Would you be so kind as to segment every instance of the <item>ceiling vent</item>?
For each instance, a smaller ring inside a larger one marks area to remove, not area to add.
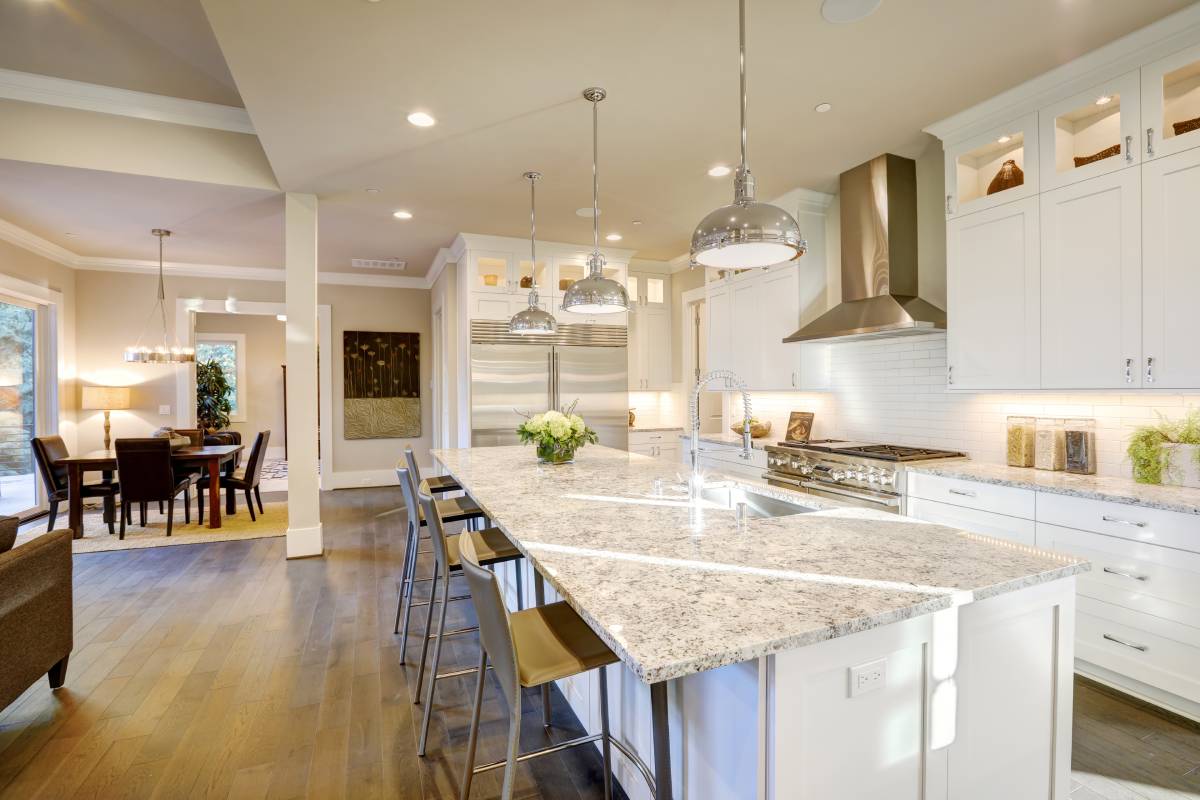
[[[356,258],[351,260],[351,265],[353,268],[374,269],[394,271],[404,271],[406,268],[406,261],[399,259],[360,259]]]

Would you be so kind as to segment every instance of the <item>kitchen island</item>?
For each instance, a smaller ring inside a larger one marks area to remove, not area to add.
[[[726,484],[693,503],[676,484],[675,465],[609,448],[587,447],[567,466],[540,466],[530,447],[435,450],[434,456],[527,556],[517,567],[537,571],[619,656],[624,669],[612,667],[614,732],[655,768],[658,798],[1066,798],[1069,782],[1074,575],[1087,568],[1086,562],[944,527],[836,504],[775,488]],[[585,726],[598,723],[593,689],[584,675],[562,687]],[[619,763],[618,776],[631,798],[648,796],[632,768]],[[749,504],[750,516],[742,520],[732,500],[745,490],[782,502]]]

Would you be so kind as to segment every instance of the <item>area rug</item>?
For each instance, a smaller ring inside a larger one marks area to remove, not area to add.
[[[214,529],[198,525],[194,513],[192,524],[184,524],[177,518],[170,537],[166,537],[166,519],[152,507],[147,515],[147,525],[143,527],[137,524],[138,516],[135,510],[133,526],[127,524],[125,539],[121,541],[117,534],[110,535],[99,511],[84,514],[84,538],[73,540],[73,550],[76,554],[276,537],[285,536],[288,526],[287,502],[273,502],[264,504],[265,513],[259,513],[257,521],[252,521],[246,508],[239,504],[238,513],[232,516],[222,515],[222,528]],[[42,522],[19,532],[17,545],[46,533],[46,522]],[[60,522],[65,522],[65,515],[60,515]],[[183,515],[177,506],[177,514]]]
[[[288,462],[283,459],[265,459],[262,466],[261,475],[261,479],[282,479],[286,480],[288,476]]]

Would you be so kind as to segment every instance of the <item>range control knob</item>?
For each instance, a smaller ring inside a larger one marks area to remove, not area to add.
[[[806,462],[799,463],[798,469],[801,475],[806,476],[810,476],[813,472],[813,468],[810,464]]]
[[[885,470],[881,470],[878,479],[880,484],[886,486],[895,484],[895,475],[894,471]]]
[[[846,471],[839,469],[832,469],[829,473],[830,478],[835,482],[839,482],[846,479],[848,477]]]
[[[878,469],[874,467],[871,467],[868,472],[866,479],[868,483],[873,484],[877,483],[880,479],[880,477]]]

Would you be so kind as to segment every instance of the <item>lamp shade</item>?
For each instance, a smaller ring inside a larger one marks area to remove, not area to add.
[[[130,389],[126,387],[96,386],[84,386],[82,390],[82,409],[87,410],[120,410],[130,408]]]
[[[4,368],[0,370],[0,387],[13,387],[20,386],[23,382],[22,369]]]

